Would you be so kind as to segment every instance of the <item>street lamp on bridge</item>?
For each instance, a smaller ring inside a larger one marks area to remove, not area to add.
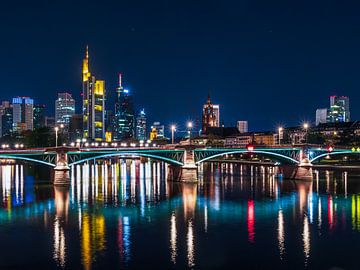
[[[190,120],[187,124],[188,131],[189,137],[189,145],[191,145],[191,129],[193,128],[193,124]]]
[[[174,133],[176,130],[176,126],[175,125],[171,125],[171,129],[172,139],[172,144],[174,144]]]
[[[58,147],[58,133],[60,129],[64,128],[64,125],[62,124],[58,125],[60,126],[56,126],[54,127],[55,133],[55,146]]]
[[[307,143],[307,139],[308,135],[309,124],[308,123],[304,123],[303,126],[303,127],[305,130],[305,143]]]

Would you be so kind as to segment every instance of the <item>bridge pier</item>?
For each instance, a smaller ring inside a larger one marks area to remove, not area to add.
[[[184,182],[192,183],[196,183],[198,180],[198,167],[195,162],[194,152],[192,148],[190,148],[185,150],[184,157],[184,165],[180,166],[178,166],[170,165],[169,169],[170,168],[168,177],[170,180]]]
[[[62,147],[63,148],[57,148],[56,151],[56,165],[54,169],[54,185],[59,186],[65,186],[70,184],[70,168],[68,164],[68,158],[67,154],[68,150],[67,149]]]
[[[313,179],[312,165],[308,159],[304,158],[298,165],[284,165],[282,168],[283,170],[283,174],[284,178],[289,179],[295,180],[312,181]]]

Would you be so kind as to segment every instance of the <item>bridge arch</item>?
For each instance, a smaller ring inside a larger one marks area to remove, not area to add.
[[[167,163],[175,165],[181,166],[185,165],[183,163],[176,160],[165,157],[164,156],[147,153],[137,152],[122,152],[120,153],[116,152],[118,153],[112,153],[96,155],[96,156],[87,157],[71,163],[69,163],[69,166],[80,164],[85,162],[88,161],[100,159],[110,158],[117,157],[145,157],[150,158],[156,160],[163,161]]]
[[[16,160],[32,162],[32,163],[36,163],[52,167],[56,167],[56,165],[49,162],[48,162],[41,160],[27,157],[23,156],[4,155],[0,155],[0,159],[12,159]]]
[[[327,156],[343,155],[345,154],[356,155],[360,155],[360,152],[354,152],[350,150],[345,150],[347,151],[330,152],[327,152],[319,155],[310,160],[311,163],[313,163],[313,162],[321,159]]]
[[[297,160],[285,155],[274,152],[268,151],[257,150],[249,151],[246,149],[240,149],[242,150],[237,150],[233,151],[229,150],[230,151],[223,152],[216,154],[210,156],[197,161],[196,164],[199,164],[208,160],[218,157],[231,154],[253,153],[256,154],[262,154],[266,156],[270,156],[277,157],[277,158],[285,160],[293,164],[297,164],[301,163]]]

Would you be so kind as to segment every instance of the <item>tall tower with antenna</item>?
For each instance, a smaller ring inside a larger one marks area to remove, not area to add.
[[[101,141],[105,139],[105,96],[106,92],[105,87],[105,80],[96,80],[95,76],[91,75],[89,67],[89,53],[88,46],[86,46],[86,50],[85,57],[83,60],[82,77],[83,86],[82,90],[83,102],[83,137],[92,141]]]

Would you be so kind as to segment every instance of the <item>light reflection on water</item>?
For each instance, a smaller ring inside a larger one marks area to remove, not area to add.
[[[345,260],[343,254],[356,259],[356,251],[360,246],[360,179],[352,172],[315,171],[313,183],[276,179],[274,168],[228,164],[207,163],[201,166],[198,184],[167,182],[168,169],[165,163],[132,161],[128,160],[109,165],[79,165],[72,168],[70,188],[53,187],[49,181],[40,181],[26,165],[1,166],[0,242],[9,241],[17,248],[10,248],[0,245],[0,253],[4,256],[0,262],[0,268],[19,268],[29,265],[45,268],[73,268],[94,269],[107,267],[142,268],[147,264],[160,268],[217,268],[230,267],[236,264],[246,267],[263,268],[271,265],[278,268],[321,268],[339,267],[356,268],[352,260]],[[327,251],[326,267],[317,254]],[[20,251],[22,255],[22,260],[12,260]]]

